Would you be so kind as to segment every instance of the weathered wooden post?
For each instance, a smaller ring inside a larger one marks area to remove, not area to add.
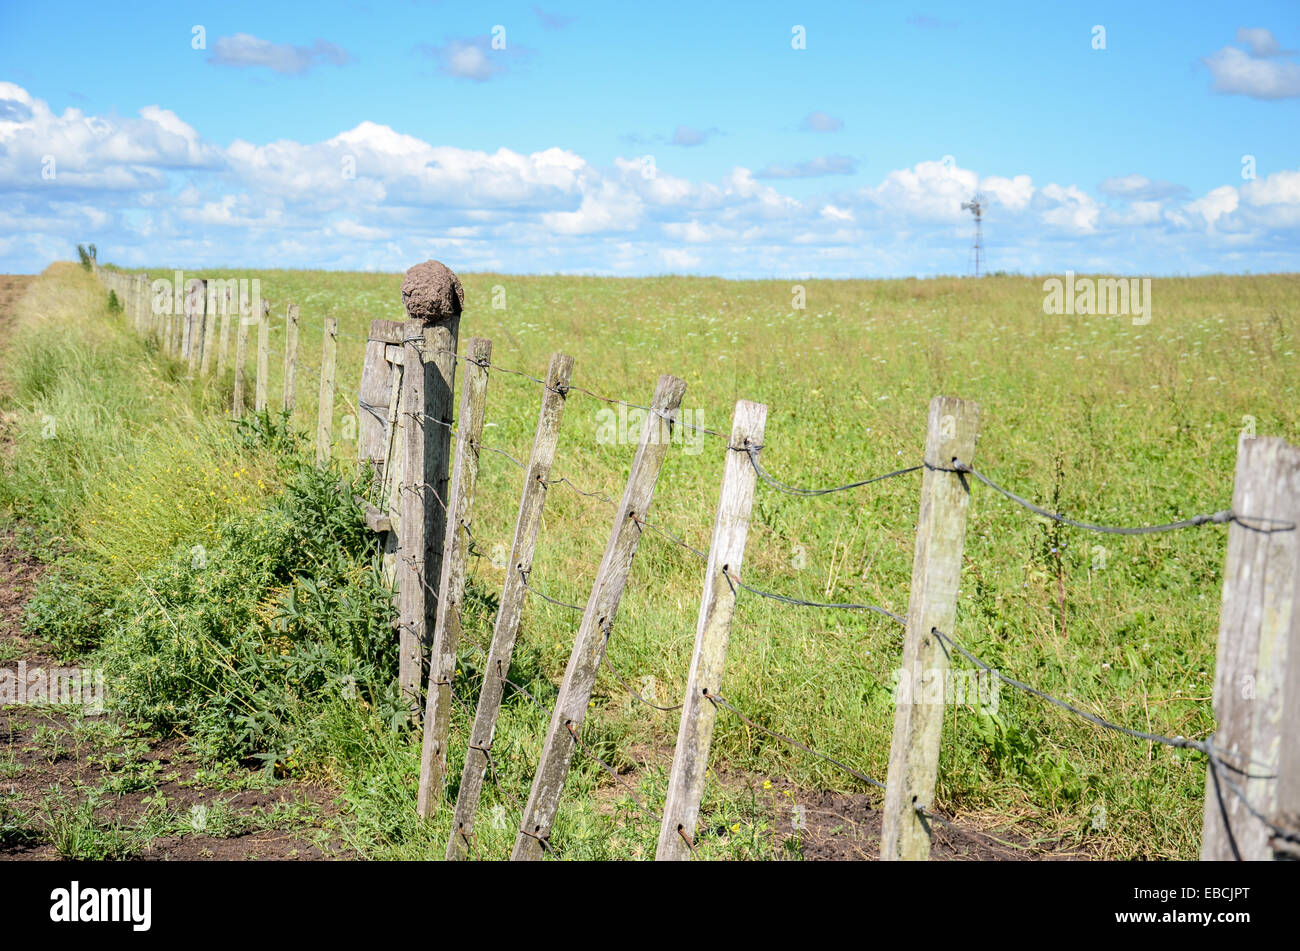
[[[200,365],[200,376],[205,377],[211,374],[217,327],[217,308],[216,303],[209,289],[208,281],[204,280],[204,313],[202,321],[203,331],[201,338]]]
[[[412,705],[413,718],[418,717],[424,640],[436,623],[436,596],[429,598],[421,578],[441,579],[447,518],[445,509],[451,457],[450,451],[456,352],[464,292],[456,275],[442,263],[431,260],[408,269],[402,287],[402,299],[407,315],[402,377],[402,401],[407,423],[415,423],[410,414],[421,414],[423,425],[409,427],[424,438],[407,442],[406,468],[401,481],[419,493],[407,492],[400,502],[403,513],[418,501],[424,517],[417,521],[401,517],[398,567],[399,599],[405,597],[402,586],[415,589],[410,594],[421,599],[423,618],[416,631],[406,624],[400,630],[399,684]],[[419,564],[420,574],[413,573],[412,564]]]
[[[518,512],[513,541],[477,707],[459,787],[452,828],[445,857],[452,861],[467,857],[473,834],[474,816],[478,806],[507,677],[519,629],[523,603],[526,595],[525,576],[531,570],[547,489],[558,441],[559,427],[573,367],[573,357],[557,352],[551,358],[540,412]]]
[[[246,393],[247,361],[250,325],[258,319],[250,312],[244,313],[244,300],[240,296],[235,361],[233,403],[233,416],[238,419],[243,415],[245,409]]]
[[[283,384],[283,409],[290,414],[294,410],[296,399],[296,382],[299,311],[298,305],[290,302],[286,307],[284,383]]]
[[[951,397],[935,397],[930,404],[922,486],[905,639],[900,670],[884,807],[881,853],[882,860],[923,860],[929,858],[931,831],[920,811],[932,807],[936,784],[949,661],[947,650],[933,631],[954,634],[958,588],[970,498],[967,476],[954,470],[956,462],[972,465],[978,425],[978,404]]]
[[[338,330],[338,319],[333,317],[326,317],[323,322],[324,328],[322,350],[317,429],[317,448],[316,457],[317,465],[323,467],[329,464],[332,445],[332,431],[336,377]]]
[[[259,413],[266,411],[268,404],[269,376],[269,355],[270,305],[268,301],[263,301],[261,316],[258,326],[257,355],[254,410]]]
[[[1243,791],[1256,810],[1269,819],[1300,816],[1300,766],[1295,757],[1300,684],[1300,450],[1279,438],[1243,436],[1239,437],[1232,510],[1238,517],[1229,528],[1213,701],[1217,724],[1213,747],[1227,762],[1256,778],[1249,778],[1222,765],[1208,764],[1201,855],[1202,860],[1263,860],[1297,847],[1282,840],[1270,844],[1271,832],[1229,788],[1229,781]]]
[[[697,631],[655,860],[688,860],[702,798],[716,711],[708,695],[720,693],[730,630],[737,595],[730,578],[740,578],[757,477],[749,452],[763,445],[767,406],[742,400],[734,408],[732,433],[726,454],[723,477],[697,623]]]
[[[223,297],[220,307],[221,318],[216,371],[218,375],[223,375],[228,359],[230,327],[232,316],[232,295],[229,281],[224,283]],[[234,316],[238,317],[238,304],[236,303],[234,309]]]
[[[592,692],[641,535],[640,519],[648,513],[657,479],[671,439],[672,428],[686,385],[684,381],[666,374],[659,379],[625,489],[580,626],[559,693],[512,854],[512,860],[541,860],[544,842],[549,838]]]
[[[491,341],[473,337],[468,341],[457,434],[455,458],[447,504],[446,534],[430,654],[417,811],[422,819],[431,814],[442,796],[446,772],[446,753],[451,721],[452,686],[459,643],[471,536],[470,529],[479,465],[491,352]]]

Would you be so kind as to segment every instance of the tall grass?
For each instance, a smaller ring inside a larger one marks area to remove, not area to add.
[[[684,377],[693,422],[725,432],[735,398],[770,404],[763,463],[781,480],[829,486],[918,459],[930,396],[948,392],[982,403],[978,467],[1018,492],[1097,522],[1159,522],[1227,506],[1237,436],[1243,426],[1297,440],[1296,318],[1300,279],[1291,275],[1156,280],[1152,322],[1043,315],[1040,279],[805,281],[807,310],[792,310],[791,282],[462,275],[468,296],[462,334],[492,337],[495,362],[540,376],[552,349],[576,355],[575,384],[644,403],[661,371]],[[955,636],[993,665],[1122,723],[1170,734],[1207,735],[1225,532],[1217,527],[1148,538],[1097,538],[1047,523],[975,487]],[[39,292],[57,297],[64,317],[80,308],[98,341],[69,356],[28,340],[14,364],[22,464],[0,480],[0,499],[73,539],[101,573],[122,579],[221,531],[224,515],[250,512],[281,489],[272,462],[262,462],[259,487],[222,459],[224,381],[201,388],[126,332],[92,283],[72,268],[50,272]],[[996,714],[958,707],[946,717],[937,803],[977,823],[1081,841],[1105,856],[1194,857],[1205,771],[1196,757],[1104,733],[1026,696],[1003,691]],[[898,631],[875,616],[795,608],[744,596],[737,611],[724,686],[728,698],[758,721],[883,779],[888,758]],[[760,485],[745,565],[748,583],[816,601],[872,601],[901,611],[907,600],[918,484],[906,478],[823,499],[792,498]],[[325,698],[299,767],[334,779],[349,789],[359,846],[372,855],[439,854],[445,816],[428,828],[413,821],[415,749],[373,710]],[[619,671],[673,703],[685,688],[701,581],[700,563],[651,532],[644,537],[609,649]],[[220,277],[258,277],[278,312],[291,299],[302,307],[302,362],[319,363],[319,319],[341,318],[337,456],[354,455],[359,374],[368,320],[400,317],[399,275],[242,271]],[[701,846],[711,854],[762,854],[772,808],[745,798],[738,776],[786,778],[803,788],[857,789],[831,765],[769,740],[723,714],[718,724]],[[603,671],[583,739],[656,803],[676,729],[675,718],[638,705]],[[653,850],[653,830],[595,763],[579,754],[553,841],[571,855],[625,857]],[[532,582],[561,600],[584,603],[610,527],[611,509],[558,486],[550,491]],[[670,452],[649,518],[706,548],[725,448],[709,437]],[[493,751],[506,794],[489,788],[480,817],[485,855],[508,851],[515,797],[526,795],[545,717],[518,696],[504,712]],[[574,393],[566,409],[555,473],[616,498],[635,446],[607,438],[606,405]],[[562,675],[577,624],[572,613],[533,599],[527,606],[513,676],[545,701]],[[526,458],[540,394],[533,383],[498,372],[489,386],[486,444]],[[510,543],[522,475],[506,459],[484,453],[473,528],[481,552]],[[474,559],[470,585],[485,606],[467,619],[456,693],[471,707],[502,571],[487,557]],[[48,407],[85,437],[59,454],[39,432]],[[316,413],[310,374],[300,374],[297,426],[309,432]],[[158,556],[141,552],[150,534],[127,527],[139,513],[162,522]],[[160,464],[188,474],[145,484]],[[499,830],[488,820],[499,806],[509,816]],[[495,287],[505,289],[505,310],[492,309]],[[216,512],[199,507],[204,493],[216,493]]]

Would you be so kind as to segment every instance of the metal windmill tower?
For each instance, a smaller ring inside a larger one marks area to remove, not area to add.
[[[983,261],[982,220],[984,210],[986,203],[985,195],[977,191],[969,202],[962,202],[961,210],[968,210],[972,212],[975,222],[975,236],[972,251],[974,262],[975,275],[977,278],[981,276]]]

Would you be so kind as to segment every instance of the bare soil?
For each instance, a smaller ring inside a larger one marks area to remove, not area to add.
[[[168,811],[201,817],[187,831],[152,839],[131,852],[138,859],[299,860],[351,857],[339,844],[337,790],[285,781],[262,788],[240,789],[252,775],[220,777],[215,785],[181,739],[128,735],[135,748],[128,754],[83,742],[74,727],[77,718],[54,704],[0,706],[0,804],[12,814],[25,816],[33,837],[0,843],[0,860],[48,860],[61,858],[43,817],[51,796],[63,796],[62,809],[73,807],[98,789],[95,825],[136,827],[163,796]],[[23,610],[45,568],[38,560],[24,552],[12,527],[0,526],[0,669],[15,671],[68,667],[22,630]],[[0,274],[0,362],[5,358],[14,306],[34,277]],[[205,814],[234,816],[226,825],[243,833],[221,836],[203,834]],[[115,793],[108,790],[136,785],[119,781],[122,763],[153,776],[133,791]],[[5,419],[0,416],[0,459],[7,455]]]

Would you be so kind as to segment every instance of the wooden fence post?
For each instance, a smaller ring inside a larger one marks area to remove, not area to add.
[[[1213,700],[1217,723],[1213,746],[1228,762],[1255,776],[1275,776],[1279,779],[1249,778],[1224,768],[1207,769],[1201,860],[1259,860],[1273,857],[1269,831],[1227,786],[1229,780],[1240,788],[1258,811],[1270,818],[1283,812],[1300,813],[1300,801],[1295,800],[1297,776],[1280,776],[1280,755],[1288,736],[1293,745],[1297,722],[1284,722],[1284,710],[1300,707],[1300,699],[1287,695],[1300,674],[1300,528],[1285,529],[1285,524],[1300,525],[1300,450],[1279,438],[1240,436],[1231,511],[1241,516],[1229,529]]]
[[[490,750],[518,632],[526,590],[524,579],[532,564],[553,461],[574,360],[569,354],[555,353],[550,360],[542,403],[520,502],[513,539],[477,707],[459,787],[453,823],[446,850],[447,861],[465,858],[473,835],[474,818],[480,798]]]
[[[202,322],[203,330],[200,357],[200,376],[205,377],[211,375],[213,354],[215,344],[217,323],[216,316],[216,303],[208,289],[208,281],[204,280],[204,312]]]
[[[237,419],[243,415],[245,409],[246,393],[247,361],[250,326],[255,320],[251,313],[245,315],[242,298],[239,304],[239,319],[237,331],[234,378],[233,415]]]
[[[423,433],[423,468],[404,474],[407,484],[421,483],[441,502],[425,506],[423,573],[426,578],[441,579],[447,515],[445,508],[451,461],[451,431],[456,354],[464,291],[454,273],[437,261],[426,261],[407,270],[402,287],[402,297],[409,321],[418,321],[423,334],[422,360],[402,369],[403,391],[410,395],[414,376],[421,376],[419,402],[406,402],[402,412],[423,412],[430,420],[416,430]],[[411,702],[414,715],[418,717],[422,648],[420,640],[410,640],[412,633],[403,627],[398,679]],[[432,631],[436,623],[436,598],[427,598],[421,632]]]
[[[316,457],[317,465],[321,467],[328,465],[330,459],[332,446],[332,431],[336,377],[338,330],[338,319],[333,317],[326,317],[323,322],[324,328],[322,350],[317,429],[317,448]]]
[[[902,662],[896,693],[896,706],[884,807],[881,853],[882,860],[923,860],[929,857],[931,834],[929,824],[917,810],[932,808],[936,784],[949,662],[947,650],[933,631],[954,635],[957,598],[970,497],[967,476],[952,470],[956,461],[972,465],[978,425],[978,404],[951,397],[936,397],[930,403],[921,497]]]
[[[679,729],[655,860],[690,860],[689,842],[694,839],[717,710],[707,696],[721,692],[721,683],[737,593],[727,576],[740,578],[757,477],[747,449],[762,446],[767,412],[765,405],[742,400],[736,403],[731,437],[725,456],[724,471],[697,622],[696,640],[679,725]]]
[[[291,414],[294,409],[296,400],[296,382],[299,311],[298,304],[291,303],[286,306],[285,358],[283,394],[283,409]]]
[[[447,505],[446,531],[429,663],[417,811],[420,818],[427,818],[442,799],[446,772],[446,751],[450,729],[453,680],[460,637],[474,497],[479,467],[492,342],[478,337],[468,340],[460,413],[457,418],[457,445]]]
[[[549,837],[600,665],[641,535],[639,519],[648,514],[656,482],[671,439],[672,426],[687,384],[667,374],[659,379],[627,483],[582,620],[555,705],[534,780],[512,854],[512,860],[539,860],[543,854],[543,843]]]
[[[230,324],[232,316],[231,299],[232,297],[228,281],[224,288],[224,299],[220,308],[221,318],[216,370],[219,376],[223,374],[228,361]],[[236,312],[239,306],[236,304]]]
[[[263,301],[261,318],[258,326],[257,361],[254,410],[259,413],[265,411],[268,405],[269,371],[269,356],[270,306],[269,301]]]
[[[144,289],[145,275],[138,274],[134,276],[133,287],[133,305],[132,314],[134,327],[137,333],[143,335],[145,328],[145,312],[144,308],[145,294]]]
[[[184,333],[183,348],[189,376],[193,376],[197,368],[197,360],[201,335],[201,327],[203,303],[203,289],[200,279],[191,279],[188,283],[186,302],[186,321]]]

